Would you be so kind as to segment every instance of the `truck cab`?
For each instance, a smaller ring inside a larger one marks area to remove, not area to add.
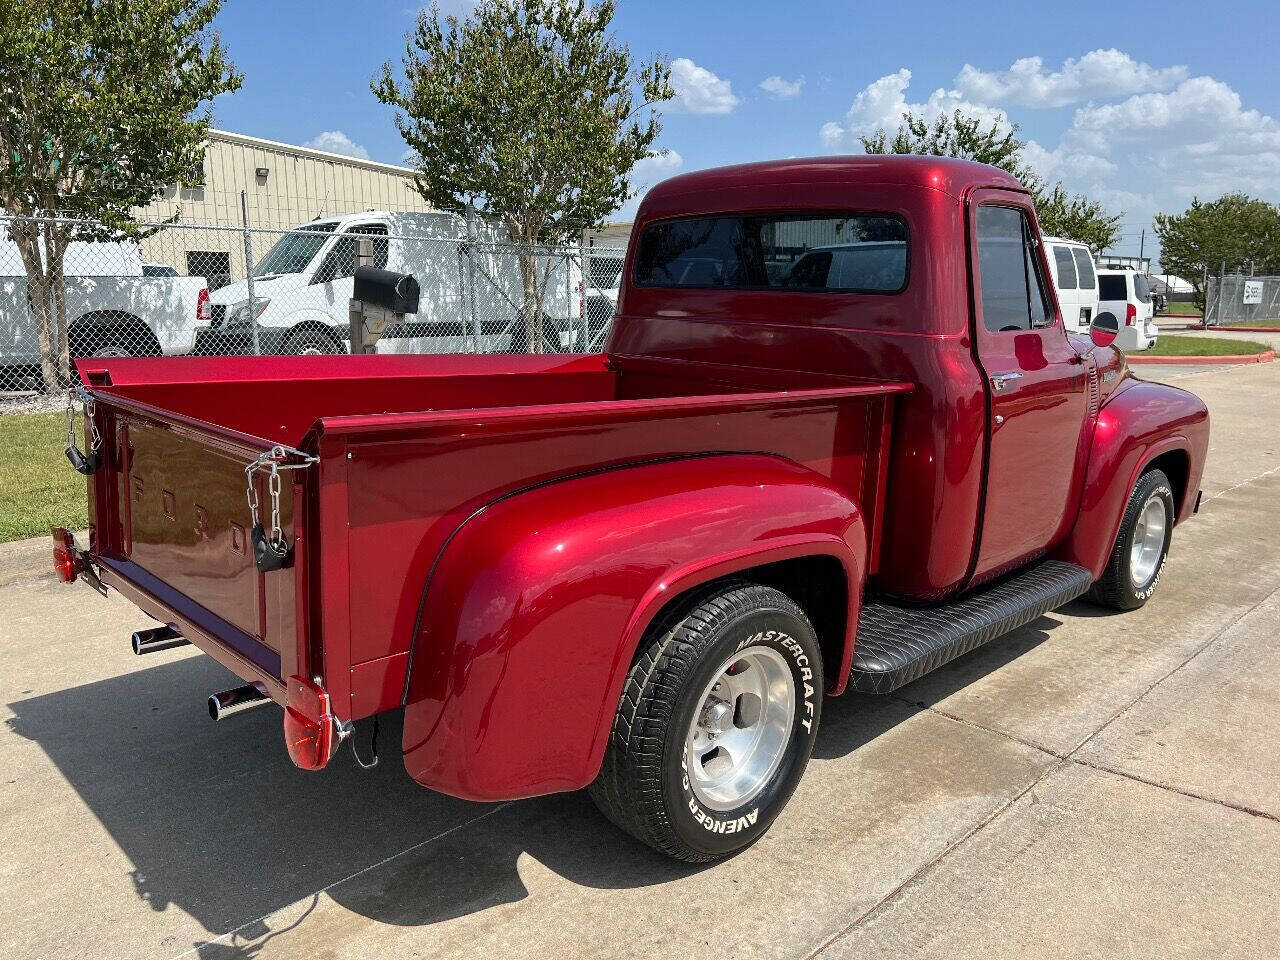
[[[781,161],[690,173],[655,186],[641,203],[621,276],[616,317],[603,353],[586,355],[257,357],[82,361],[89,450],[68,453],[90,482],[91,541],[87,550],[61,531],[54,553],[60,576],[120,590],[164,625],[136,645],[145,651],[189,640],[245,681],[216,701],[279,703],[289,753],[300,767],[318,769],[373,716],[402,710],[404,766],[423,786],[486,802],[585,788],[612,822],[665,854],[700,863],[726,856],[757,839],[781,812],[805,769],[827,696],[888,692],[1078,597],[1114,610],[1136,611],[1156,592],[1175,528],[1195,512],[1209,429],[1206,406],[1189,392],[1135,378],[1113,345],[1120,322],[1103,310],[1082,336],[1065,328],[1029,192],[1004,171],[939,157],[866,156]]]

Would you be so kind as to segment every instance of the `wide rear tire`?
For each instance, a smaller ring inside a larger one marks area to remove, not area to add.
[[[819,723],[823,691],[822,658],[816,634],[804,612],[784,594],[767,586],[725,583],[699,593],[655,622],[627,679],[600,774],[589,790],[593,800],[613,823],[664,854],[691,862],[707,862],[727,856],[757,840],[778,816],[797,785],[809,759]]]

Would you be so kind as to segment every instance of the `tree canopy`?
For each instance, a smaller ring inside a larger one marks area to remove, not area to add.
[[[407,41],[399,78],[388,62],[370,83],[376,97],[397,109],[395,125],[416,157],[416,189],[432,204],[445,209],[472,207],[502,221],[512,239],[524,246],[518,260],[524,285],[523,333],[530,350],[543,349],[542,305],[552,265],[549,256],[536,256],[530,245],[560,242],[599,222],[630,198],[632,170],[637,162],[651,155],[661,128],[655,105],[674,97],[668,62],[660,58],[636,65],[628,46],[615,40],[610,28],[616,10],[613,0],[481,0],[466,19],[442,15],[437,5],[421,12]]]
[[[426,200],[450,210],[470,205],[507,220],[516,238],[526,242],[554,242],[601,221],[629,198],[631,168],[649,155],[661,128],[654,105],[674,96],[668,64],[659,58],[635,67],[629,48],[613,39],[610,28],[616,10],[613,0],[588,5],[584,0],[482,0],[468,18],[444,17],[436,6],[421,12],[405,50],[402,79],[386,63],[371,84],[378,99],[397,108],[396,127],[416,155],[417,187]]]
[[[150,202],[168,185],[190,179],[200,163],[214,96],[237,89],[241,82],[212,26],[222,0],[0,0],[0,206],[12,217],[60,217],[61,221],[8,220],[8,229],[23,259],[40,340],[45,383],[50,388],[68,376],[67,333],[62,315],[62,259],[71,240],[137,236],[143,231],[130,219],[130,209]]]
[[[907,111],[892,139],[884,129],[859,139],[867,154],[915,154],[954,157],[989,164],[1009,172],[1031,190],[1040,226],[1044,233],[1086,243],[1096,254],[1108,248],[1119,238],[1120,215],[1109,215],[1101,204],[1082,195],[1070,195],[1059,181],[1051,186],[1024,160],[1025,141],[1018,139],[1018,124],[1003,125],[994,120],[988,122],[957,109],[951,114],[940,114],[932,124],[922,116]]]
[[[1181,214],[1158,213],[1154,219],[1154,231],[1161,245],[1161,264],[1164,269],[1192,283],[1202,300],[1204,275],[1216,276],[1224,267],[1227,272],[1255,271],[1260,274],[1280,274],[1280,209],[1270,203],[1239,193],[1230,193],[1206,204],[1197,199]]]

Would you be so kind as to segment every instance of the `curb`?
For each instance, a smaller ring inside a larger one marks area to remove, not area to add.
[[[1276,359],[1276,350],[1268,350],[1258,354],[1207,356],[1172,356],[1168,357],[1126,354],[1124,359],[1130,364],[1195,365],[1233,365],[1272,362]]]
[[[1209,327],[1202,323],[1188,325],[1187,329],[1200,330],[1212,330],[1224,332],[1235,332],[1268,333],[1273,334],[1280,333],[1280,328],[1276,327],[1244,326],[1231,325],[1227,326],[1220,325]]]

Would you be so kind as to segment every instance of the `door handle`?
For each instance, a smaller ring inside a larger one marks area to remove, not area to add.
[[[993,391],[999,392],[1003,390],[1009,382],[1023,377],[1022,372],[1005,372],[1007,373],[991,374],[989,380]]]

